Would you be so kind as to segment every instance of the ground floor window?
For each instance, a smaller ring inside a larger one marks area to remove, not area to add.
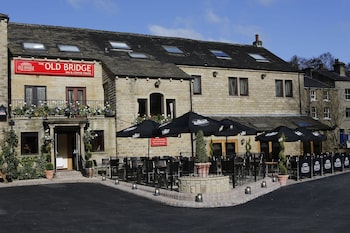
[[[22,132],[21,135],[21,153],[22,155],[33,154],[39,154],[38,145],[39,142],[38,137],[38,132]]]
[[[104,151],[105,150],[104,145],[104,131],[102,130],[94,130],[93,133],[94,133],[94,137],[91,141],[92,149],[91,151],[93,152],[97,152]]]

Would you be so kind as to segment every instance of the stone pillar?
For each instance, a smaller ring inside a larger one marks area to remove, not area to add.
[[[0,105],[1,105],[5,106],[8,110],[9,103],[8,96],[8,45],[7,47],[8,41],[8,28],[7,30],[8,26],[9,17],[6,15],[0,13]],[[0,122],[0,128],[4,128],[8,126],[8,122]]]

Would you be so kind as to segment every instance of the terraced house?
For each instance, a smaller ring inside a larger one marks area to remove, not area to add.
[[[98,159],[111,156],[133,156],[190,155],[191,151],[190,134],[162,139],[160,143],[146,139],[117,138],[115,133],[145,118],[153,118],[163,122],[191,111],[220,120],[226,118],[232,119],[255,128],[261,132],[282,125],[292,127],[307,126],[311,129],[320,130],[324,129],[324,125],[304,113],[305,105],[304,101],[305,97],[303,74],[293,68],[287,63],[263,47],[258,35],[251,45],[245,45],[146,35],[54,26],[12,23],[7,15],[0,15],[1,34],[0,47],[1,60],[0,65],[1,81],[0,104],[6,108],[7,117],[1,123],[1,128],[8,128],[9,121],[20,139],[19,155],[24,156],[38,155],[43,138],[50,137],[54,140],[54,146],[51,150],[51,156],[57,169],[78,170],[85,155],[84,139],[91,138],[93,158]],[[224,156],[228,153],[245,153],[245,141],[251,140],[252,151],[257,152],[264,151],[270,154],[275,146],[271,144],[260,144],[251,137],[242,135],[233,137],[211,137],[214,144],[214,153]],[[300,144],[288,147],[287,153],[300,154]]]

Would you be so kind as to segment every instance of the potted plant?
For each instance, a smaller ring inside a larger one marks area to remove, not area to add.
[[[54,167],[52,163],[50,162],[48,162],[45,166],[45,174],[46,178],[50,180],[53,179],[54,173]]]
[[[198,176],[203,177],[207,177],[209,173],[209,168],[211,164],[209,161],[209,158],[206,149],[206,144],[204,139],[204,135],[202,130],[199,130],[196,135],[196,140],[195,138],[196,143],[196,147],[195,162],[196,169]]]
[[[285,140],[285,136],[283,133],[281,137],[279,140],[280,144],[279,161],[279,173],[277,177],[280,184],[282,186],[286,185],[288,180],[289,176],[287,173],[287,169],[285,151],[285,144],[284,146]]]

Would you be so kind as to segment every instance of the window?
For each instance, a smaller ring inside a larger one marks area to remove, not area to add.
[[[231,59],[231,57],[226,53],[220,50],[210,50],[210,52],[214,54],[217,58],[222,59]]]
[[[345,117],[348,119],[350,119],[350,108],[346,108]]]
[[[104,131],[102,130],[94,130],[95,136],[91,141],[92,148],[91,151],[93,152],[97,152],[104,151]]]
[[[131,58],[143,59],[147,59],[148,57],[149,56],[143,53],[134,52],[130,52],[128,53]]]
[[[323,90],[323,100],[325,101],[329,101],[329,91],[327,90]]]
[[[275,87],[276,97],[284,97],[283,88],[283,81],[281,80],[275,80]]]
[[[311,107],[311,117],[317,119],[317,111],[316,107]]]
[[[163,48],[169,53],[179,54],[183,54],[183,51],[178,48],[179,47],[167,45],[162,45]]]
[[[67,87],[66,90],[66,97],[67,101],[71,106],[75,106],[76,107],[81,104],[84,105],[86,105],[86,92],[85,87]]]
[[[136,100],[138,101],[138,116],[142,117],[147,116],[147,99],[140,99]]]
[[[330,119],[330,108],[328,107],[324,107],[324,111],[323,115],[324,119]]]
[[[350,100],[350,89],[345,89],[345,98],[346,100]]]
[[[193,79],[194,77],[193,88],[193,94],[201,94],[201,76],[197,75],[192,75]]]
[[[25,101],[28,106],[35,105],[35,106],[39,106],[45,103],[46,103],[46,87],[42,86],[25,86]]]
[[[248,55],[250,56],[256,60],[258,62],[268,62],[270,61],[263,56],[259,54],[255,54],[251,53]]]
[[[38,143],[38,133],[36,132],[22,132],[21,135],[21,153],[22,155],[35,154],[39,154]]]
[[[248,96],[248,78],[239,78],[240,89],[239,92],[240,90],[240,95],[243,96]]]
[[[45,46],[43,45],[45,44],[40,43],[24,42],[22,45],[24,49],[31,50],[46,50]]]
[[[164,100],[164,96],[162,94],[158,93],[152,93],[150,96],[150,115],[152,116],[156,115],[160,115],[164,114],[163,104]]]
[[[64,52],[80,52],[80,50],[77,46],[71,45],[67,45],[59,44],[58,45],[57,44],[59,51]]]
[[[285,80],[285,93],[286,97],[293,97],[293,93],[292,80]]]
[[[248,96],[249,92],[248,91],[248,78],[243,78],[229,77],[229,95],[232,96],[239,96],[237,95],[244,96]],[[239,81],[239,86],[238,84]]]
[[[176,118],[176,113],[175,115],[176,110],[175,99],[167,99],[166,102],[166,111],[167,117],[170,117],[172,119]]]
[[[315,90],[311,90],[310,93],[310,100],[312,101],[316,101],[316,91]]]
[[[131,50],[131,49],[125,42],[113,41],[109,41],[109,42],[112,47],[112,49],[121,50]]]

